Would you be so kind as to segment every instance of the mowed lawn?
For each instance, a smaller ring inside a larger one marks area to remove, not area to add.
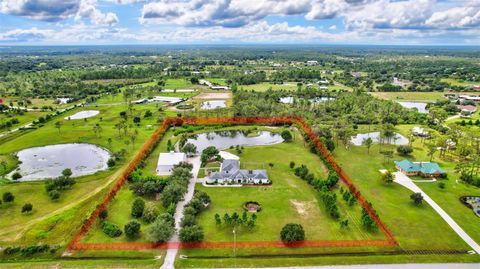
[[[405,249],[470,249],[448,225],[427,203],[420,206],[415,206],[410,198],[411,191],[395,183],[387,184],[381,181],[380,169],[388,169],[395,172],[393,160],[400,160],[404,158],[395,154],[393,159],[385,163],[383,155],[379,154],[379,146],[375,144],[370,150],[368,155],[366,147],[352,146],[347,150],[340,144],[334,151],[335,158],[350,176],[353,181],[358,187],[367,200],[371,202],[383,221],[384,221],[393,233],[398,241],[401,247]],[[442,195],[432,197],[442,206],[441,199]],[[417,160],[425,160],[425,154],[420,152]],[[413,147],[418,151],[420,141],[418,139]],[[390,145],[391,150],[396,149]]]
[[[136,219],[131,216],[131,211],[132,205],[137,196],[129,189],[128,184],[125,184],[109,204],[107,208],[108,214],[106,220],[117,225],[123,232],[121,236],[112,238],[103,233],[101,226],[102,222],[99,218],[83,239],[83,242],[98,243],[123,242],[143,241],[144,242],[148,241],[145,232],[149,224],[141,219]],[[125,236],[124,229],[125,224],[133,220],[137,220],[141,225],[141,231],[138,237],[130,239]],[[165,208],[161,205],[161,202],[150,199],[144,199],[146,204],[151,203],[156,205],[160,214],[166,212]]]
[[[350,228],[341,231],[338,221],[332,219],[326,212],[318,194],[310,185],[295,176],[289,166],[290,161],[294,161],[297,165],[304,164],[317,176],[325,178],[327,171],[319,157],[311,153],[304,147],[302,139],[297,135],[297,141],[268,146],[245,147],[240,160],[247,169],[262,168],[267,169],[268,174],[273,183],[271,186],[246,187],[206,187],[198,183],[196,189],[206,191],[212,199],[210,206],[198,216],[198,222],[203,228],[205,232],[205,241],[233,241],[233,236],[231,228],[223,227],[217,227],[214,220],[214,215],[218,213],[222,218],[225,213],[231,214],[235,212],[241,214],[243,204],[248,201],[258,201],[263,209],[257,214],[258,218],[255,228],[251,231],[245,229],[237,231],[237,241],[264,241],[279,240],[279,235],[283,226],[288,223],[300,223],[304,227],[307,240],[379,239],[385,238],[381,233],[370,234],[364,231],[359,224],[361,208],[357,203],[352,207],[348,207],[337,192],[341,219],[349,219]],[[273,163],[274,167],[269,167],[268,163]]]

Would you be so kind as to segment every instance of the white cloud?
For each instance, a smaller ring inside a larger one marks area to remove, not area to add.
[[[426,21],[426,25],[433,27],[454,28],[476,27],[480,27],[480,2],[475,3],[471,2],[464,5],[460,7],[454,7],[446,10],[440,11],[433,13],[431,17]]]
[[[78,20],[79,19],[88,18],[93,24],[106,24],[111,25],[118,22],[118,17],[113,12],[103,13],[96,6],[96,0],[2,0],[0,3],[0,13],[3,13],[18,16],[27,17],[36,20],[55,22],[65,20],[74,17]]]

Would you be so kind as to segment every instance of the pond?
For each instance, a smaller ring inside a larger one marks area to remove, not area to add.
[[[92,174],[99,171],[108,169],[107,161],[111,157],[108,151],[95,145],[89,144],[82,144],[72,143],[70,144],[61,144],[30,148],[19,151],[17,155],[20,162],[19,166],[15,171],[11,173],[18,172],[23,176],[19,181],[26,181],[39,180],[49,178],[53,178],[59,176],[64,169],[70,168],[74,177]]]
[[[379,141],[380,132],[371,132],[369,133],[361,133],[351,137],[351,141],[353,145],[359,146],[362,145],[364,139],[368,139],[366,138],[371,137],[374,143],[378,143]],[[410,142],[409,141],[406,137],[402,136],[401,134],[395,133],[395,137],[390,139],[390,140],[383,139],[383,142],[390,144],[399,145],[406,145]]]
[[[98,115],[100,112],[96,110],[84,110],[86,111],[81,111],[74,114],[70,116],[63,118],[66,120],[71,120],[82,119],[92,117]]]
[[[186,143],[190,143],[194,144],[197,148],[197,152],[201,153],[204,149],[210,146],[214,146],[220,150],[228,149],[229,147],[238,145],[243,146],[254,146],[269,145],[281,143],[285,140],[278,134],[266,131],[261,131],[257,133],[249,134],[245,131],[231,130],[229,131],[221,131],[204,133],[198,134],[192,137],[187,139]]]
[[[415,102],[401,101],[397,101],[397,103],[398,103],[402,106],[409,109],[414,109],[418,110],[419,113],[423,113],[424,114],[428,113],[428,110],[426,109],[427,103],[423,102]]]
[[[211,109],[222,108],[226,107],[226,101],[224,100],[211,100],[203,103],[201,107],[203,109]]]

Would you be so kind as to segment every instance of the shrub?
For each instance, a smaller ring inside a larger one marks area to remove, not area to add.
[[[397,150],[396,148],[398,154],[405,156],[411,154],[413,152],[413,148],[411,146],[407,145],[401,145],[397,147]]]
[[[438,186],[440,189],[445,189],[446,186],[444,182],[440,182],[439,181]]]
[[[110,158],[107,163],[108,167],[111,168],[115,166],[116,164],[115,160],[114,158]]]
[[[184,214],[184,215],[181,221],[180,225],[181,227],[192,226],[196,224],[195,215],[189,214]]]
[[[291,161],[289,165],[292,170],[295,166],[295,162],[293,161]]]
[[[292,141],[293,137],[291,133],[289,132],[291,131],[285,130],[283,132],[282,130],[281,137],[287,142],[288,142]]]
[[[130,238],[134,238],[135,237],[139,234],[141,225],[140,224],[140,223],[134,220],[133,220],[129,222],[124,226],[124,231],[126,236]]]
[[[11,192],[5,192],[2,197],[3,201],[6,203],[10,203],[14,201],[15,197]]]
[[[16,172],[12,174],[12,180],[17,180],[23,177],[22,176],[19,172],[18,172]]]
[[[121,235],[122,233],[122,232],[116,224],[106,221],[104,221],[102,227],[102,231],[107,235],[111,237],[117,237]]]
[[[108,216],[108,211],[109,210],[105,209],[101,211],[99,215],[99,218],[103,220],[105,220]]]
[[[416,206],[417,204],[417,206],[422,204],[423,198],[422,194],[420,193],[413,193],[410,197],[413,201]]]
[[[157,206],[153,203],[148,203],[145,207],[143,214],[143,220],[148,223],[152,223],[158,217],[159,213]]]
[[[303,227],[299,224],[289,223],[284,226],[281,231],[280,236],[281,240],[285,242],[289,242],[302,241],[305,239],[305,233]]]
[[[179,237],[181,242],[199,242],[203,240],[204,239],[204,235],[203,230],[200,226],[194,225],[190,226],[187,226],[182,228],[179,233]]]
[[[23,205],[21,211],[21,213],[31,212],[33,209],[33,205],[31,203],[27,203]]]
[[[54,201],[58,200],[59,199],[61,194],[60,193],[60,192],[56,190],[52,190],[48,192],[48,194],[51,200]]]
[[[147,234],[147,236],[151,242],[165,242],[169,240],[174,231],[173,222],[167,221],[164,219],[159,217],[153,224],[148,227]]]
[[[131,216],[138,218],[142,217],[144,210],[145,206],[145,202],[143,199],[139,198],[138,198],[133,202],[131,212]]]

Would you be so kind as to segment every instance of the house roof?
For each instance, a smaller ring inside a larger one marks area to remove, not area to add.
[[[437,163],[429,162],[412,162],[408,160],[405,159],[401,161],[395,161],[395,164],[403,170],[407,172],[420,172],[426,174],[431,174],[438,173],[443,174],[446,172],[445,171],[441,169]]]
[[[186,157],[185,153],[167,152],[169,153],[160,153],[157,166],[166,165],[174,165],[178,164],[186,159]]]

